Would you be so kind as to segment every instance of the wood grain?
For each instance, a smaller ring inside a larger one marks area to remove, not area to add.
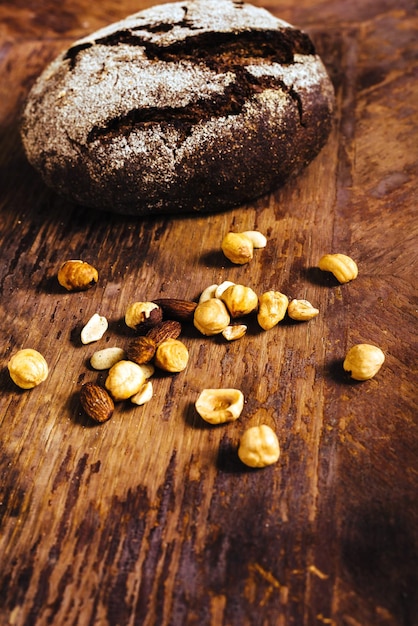
[[[45,188],[25,160],[18,136],[18,115],[26,92],[46,63],[75,38],[152,3],[63,1],[59,2],[23,1],[1,3],[0,166],[0,311],[1,317],[0,438],[0,623],[9,625],[280,626],[413,626],[418,624],[418,525],[417,340],[417,183],[418,147],[417,17],[413,1],[346,3],[336,0],[266,3],[267,9],[310,32],[335,84],[337,99],[335,127],[326,147],[303,174],[273,194],[247,206],[211,216],[137,220],[83,209],[59,198]],[[204,287],[226,279],[251,286],[258,292],[274,288],[317,305],[321,315],[306,324],[285,322],[270,332],[261,332],[253,322],[245,339],[228,344],[216,338],[204,339],[191,327],[184,327],[183,338],[190,351],[190,363],[185,373],[155,377],[153,401],[141,408],[119,403],[112,419],[101,426],[91,423],[81,410],[78,394],[83,381],[104,381],[87,363],[96,347],[127,344],[131,336],[122,319],[131,301],[160,297],[197,298]],[[247,398],[241,420],[222,428],[203,424],[193,408],[200,389],[213,386],[237,386]],[[249,471],[236,458],[239,435],[246,426],[264,422],[275,428],[282,448],[279,463],[262,471]],[[8,376],[7,361],[22,346],[42,351],[51,368],[47,381],[30,392],[17,390]],[[362,341],[380,345],[387,358],[377,377],[365,383],[349,383],[341,369],[347,347]],[[220,240],[228,230],[260,229],[269,241],[248,266],[231,266],[220,253]],[[100,275],[98,286],[86,293],[64,293],[55,279],[61,262],[80,257],[96,265]],[[359,278],[342,287],[316,268],[321,254],[333,251],[348,253],[359,263]],[[109,318],[109,331],[97,346],[82,346],[78,335],[82,326],[97,311]]]

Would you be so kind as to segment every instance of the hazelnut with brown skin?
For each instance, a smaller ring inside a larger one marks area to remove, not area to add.
[[[254,244],[248,236],[242,233],[237,233],[229,232],[224,237],[221,244],[221,248],[226,258],[232,262],[232,263],[242,265],[250,262],[253,257]]]
[[[125,314],[125,322],[127,326],[143,334],[144,334],[150,329],[162,321],[163,315],[162,309],[157,303],[147,301],[149,302],[135,302],[129,305]]]
[[[91,264],[78,260],[68,260],[60,268],[57,275],[58,281],[67,291],[82,291],[87,290],[94,286],[98,281],[98,271]]]

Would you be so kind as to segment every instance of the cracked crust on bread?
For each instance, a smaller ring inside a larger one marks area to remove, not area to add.
[[[186,1],[152,7],[107,27],[77,42],[59,56],[41,75],[30,92],[23,114],[21,130],[23,144],[29,160],[53,189],[81,204],[119,213],[138,215],[221,210],[242,204],[269,192],[298,172],[318,154],[330,132],[333,107],[333,89],[323,64],[306,34],[258,7],[228,0]]]

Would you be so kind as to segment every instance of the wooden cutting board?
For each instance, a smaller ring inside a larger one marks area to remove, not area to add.
[[[333,132],[325,148],[307,170],[280,190],[247,206],[217,215],[139,220],[82,209],[49,192],[25,160],[18,135],[19,110],[30,86],[49,60],[78,37],[152,3],[121,0],[44,2],[23,0],[0,3],[0,315],[0,426],[0,622],[5,625],[284,626],[412,626],[418,624],[418,551],[417,312],[418,18],[413,0],[371,0],[361,3],[304,0],[262,4],[276,15],[309,31],[337,89],[337,112]],[[96,348],[126,345],[131,336],[122,318],[129,303],[159,297],[197,299],[205,286],[227,280],[249,285],[259,293],[272,288],[312,302],[321,313],[309,323],[284,323],[265,333],[251,321],[247,335],[235,343],[200,336],[192,326],[184,326],[182,338],[191,353],[188,368],[180,374],[155,376],[153,400],[142,407],[118,403],[112,420],[98,427],[81,410],[78,393],[83,382],[104,380],[88,363]],[[282,453],[277,465],[258,471],[246,469],[237,458],[237,443],[245,427],[265,422],[278,434]],[[199,392],[206,387],[238,387],[245,395],[245,407],[237,423],[215,427],[203,423],[193,407]],[[20,391],[9,378],[6,362],[21,347],[34,347],[46,357],[50,370],[49,379],[31,391]],[[343,375],[342,361],[349,346],[363,341],[382,347],[387,359],[378,375],[366,383],[352,383]],[[222,255],[219,245],[226,231],[261,230],[269,241],[247,266],[233,266]],[[66,293],[55,279],[62,261],[77,258],[91,262],[99,271],[99,284],[87,293]],[[341,251],[358,261],[359,277],[341,286],[316,268],[321,255]],[[79,330],[96,311],[109,319],[109,330],[98,344],[82,346]]]

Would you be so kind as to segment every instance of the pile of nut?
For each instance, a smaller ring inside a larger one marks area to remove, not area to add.
[[[125,311],[125,324],[137,333],[126,348],[111,347],[96,351],[91,357],[90,364],[94,370],[107,370],[107,377],[103,386],[90,382],[83,384],[80,394],[80,402],[87,415],[98,423],[106,422],[114,413],[114,403],[128,400],[137,405],[143,405],[153,397],[152,377],[156,368],[171,373],[179,373],[186,369],[189,359],[188,347],[179,339],[183,323],[193,323],[196,329],[205,337],[221,335],[229,342],[242,338],[248,329],[241,319],[251,314],[255,315],[260,328],[268,332],[287,317],[302,322],[314,319],[320,312],[309,301],[302,299],[290,299],[279,291],[271,290],[259,295],[250,287],[224,280],[221,284],[213,284],[203,290],[198,302],[173,298],[131,303]],[[244,406],[244,398],[240,389],[203,389],[195,404],[196,412],[209,424],[222,424],[239,419]],[[275,432],[269,426],[263,424],[247,429],[241,438],[238,453],[242,462],[251,467],[264,467],[277,461],[281,452]],[[8,366],[12,380],[23,389],[33,388],[47,378],[48,366],[43,356],[34,349],[19,350],[10,360]],[[368,344],[357,344],[349,350],[342,366],[356,380],[368,380],[378,372],[385,359],[383,352],[376,346]],[[251,261],[255,249],[266,247],[267,239],[257,231],[247,231],[243,233],[228,233],[220,244],[224,255],[233,263],[242,265]],[[58,282],[69,291],[90,290],[98,281],[98,271],[89,264],[80,260],[70,260],[63,264],[58,273]],[[341,254],[325,254],[317,264],[321,270],[333,273],[340,283],[347,283],[358,276],[357,264],[348,256]],[[82,329],[80,338],[83,345],[99,341],[108,329],[107,319],[96,312]]]

